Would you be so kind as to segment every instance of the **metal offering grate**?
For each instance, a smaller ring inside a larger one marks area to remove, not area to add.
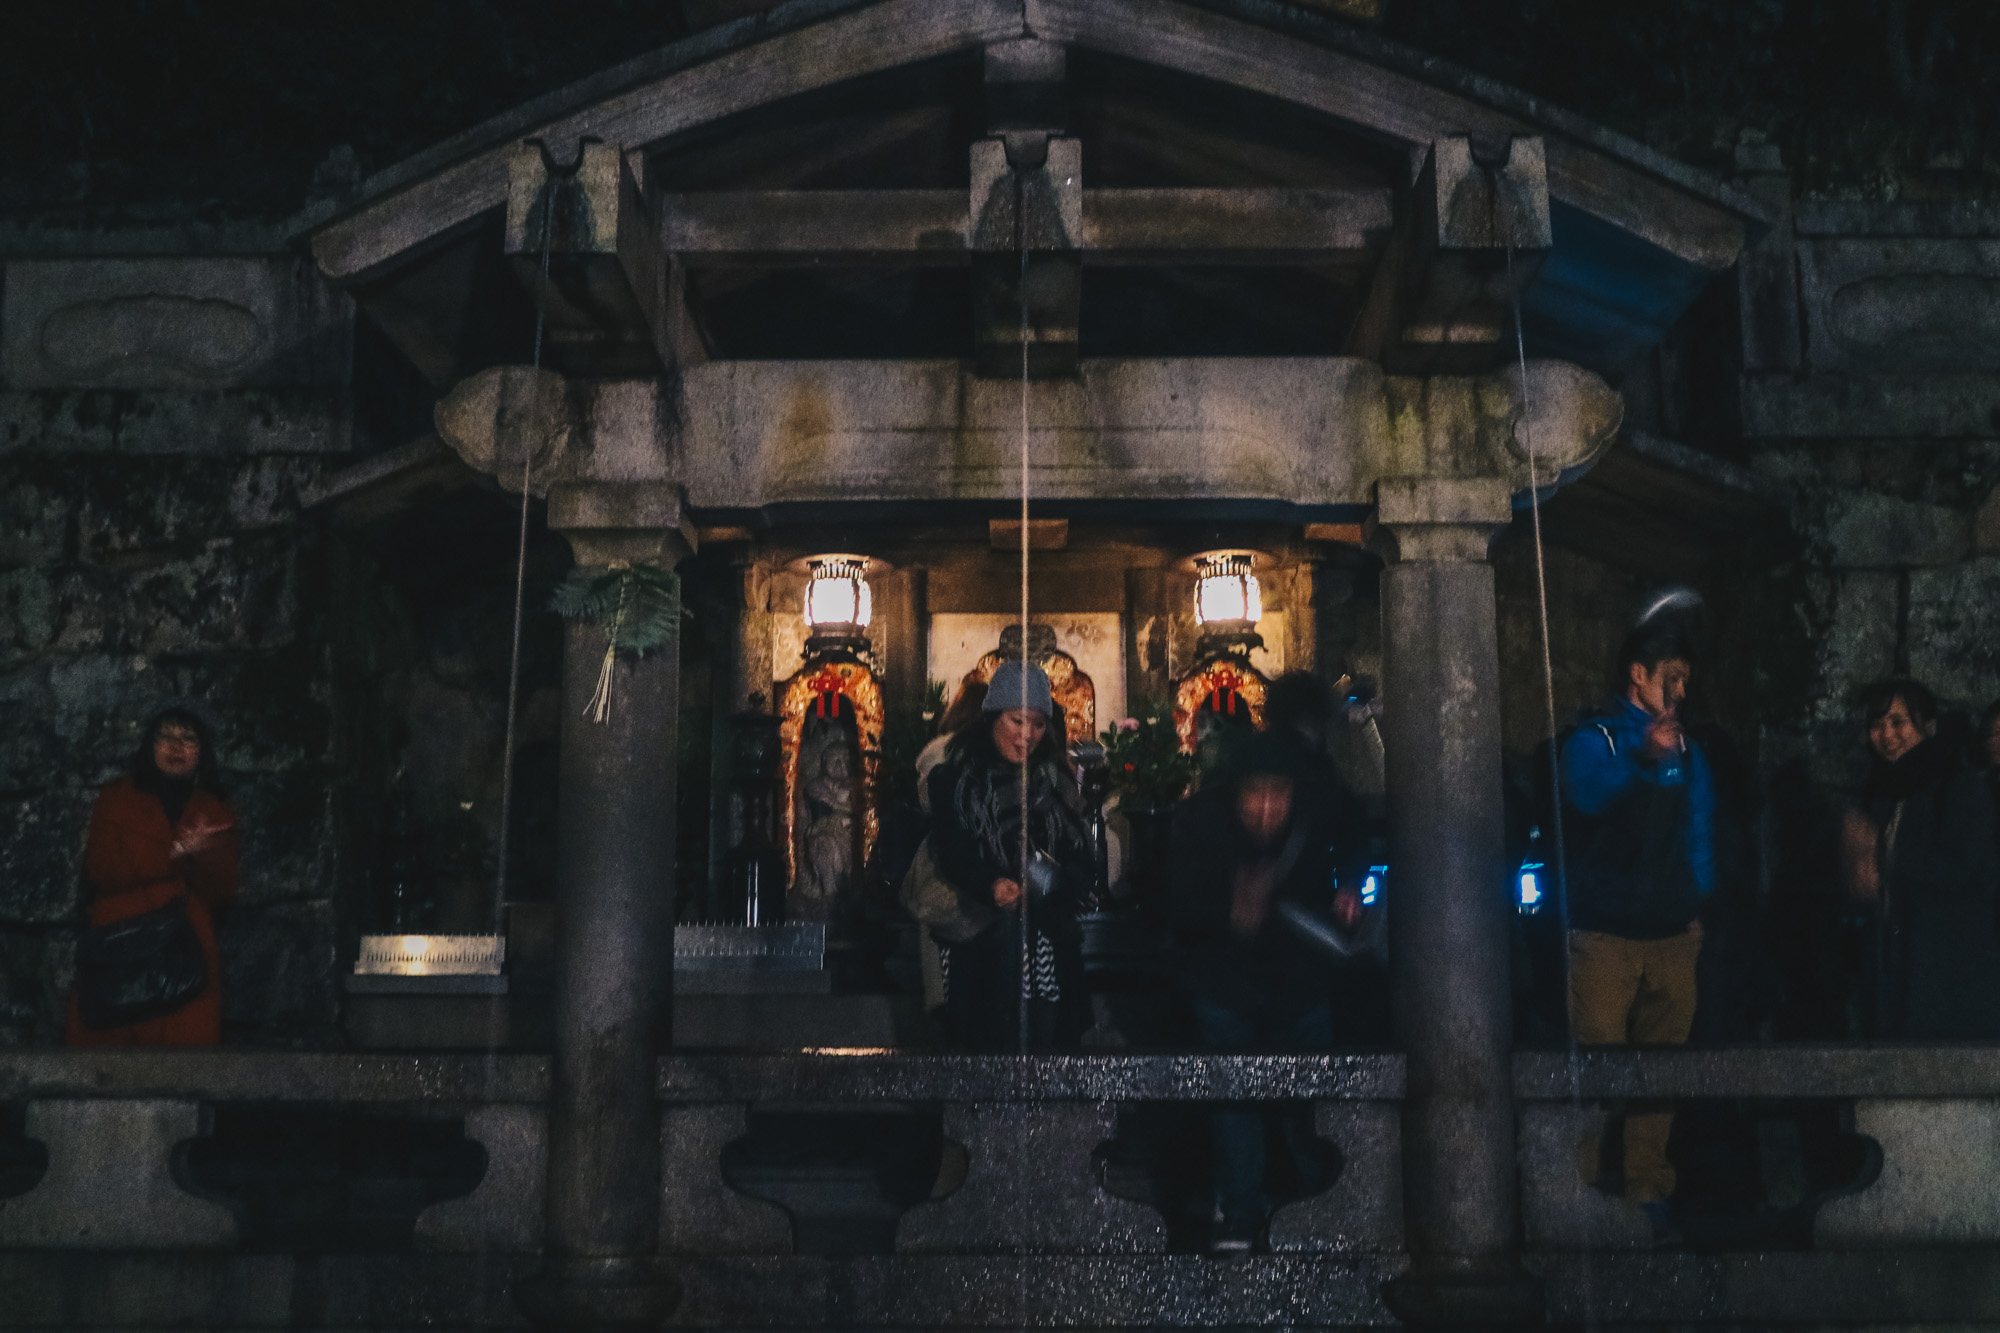
[[[505,937],[496,935],[432,935],[371,935],[361,937],[361,947],[355,966],[355,975],[418,976],[499,976],[505,959]]]
[[[789,923],[776,925],[704,924],[679,924],[674,931],[676,968],[689,971],[731,970],[810,971],[823,968],[826,945],[826,926],[822,923]]]

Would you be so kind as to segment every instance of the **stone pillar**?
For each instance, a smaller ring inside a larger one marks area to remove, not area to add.
[[[923,569],[893,571],[874,580],[873,587],[876,644],[885,704],[889,709],[914,711],[920,706],[928,677],[928,652],[927,575]]]
[[[515,1290],[521,1308],[541,1326],[564,1328],[653,1327],[674,1308],[679,1291],[659,1262],[661,1126],[656,1097],[656,1057],[670,1046],[675,879],[678,658],[670,651],[638,659],[622,654],[614,667],[610,716],[600,724],[583,715],[599,676],[606,631],[596,626],[571,625],[566,634],[561,758],[555,1043],[551,1071],[545,1249],[542,1270]],[[679,534],[679,498],[663,486],[574,484],[552,489],[549,525],[569,538],[580,566],[598,570],[618,559],[671,568],[688,549]]]
[[[1403,1134],[1405,1222],[1413,1270],[1389,1285],[1388,1300],[1398,1316],[1415,1325],[1492,1325],[1539,1321],[1540,1290],[1518,1265],[1514,1111],[1511,1090],[1510,908],[1503,856],[1500,708],[1493,572],[1485,562],[1487,541],[1509,521],[1508,485],[1498,480],[1385,480],[1378,485],[1378,537],[1390,561],[1382,576],[1384,732],[1390,817],[1389,934],[1395,1014],[1408,1069]]]

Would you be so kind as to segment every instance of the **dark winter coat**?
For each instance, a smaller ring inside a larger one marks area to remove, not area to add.
[[[939,874],[965,898],[991,905],[993,884],[1001,878],[1022,882],[1020,768],[1002,759],[983,726],[960,738],[928,778],[931,856]],[[1071,1045],[1091,1023],[1089,997],[1082,959],[1082,932],[1076,916],[1094,883],[1095,855],[1081,797],[1060,757],[1030,759],[1029,845],[1058,863],[1058,888],[1030,905],[1029,921],[1053,948],[1060,999],[1051,1037],[1055,1045]],[[974,939],[950,946],[949,1004],[960,1041],[978,1048],[1009,1049],[1018,1030],[1020,983],[1020,916],[1011,910]]]
[[[1878,853],[1882,891],[1875,955],[1874,1035],[1915,1040],[2000,1038],[2000,933],[1996,933],[1996,894],[2000,894],[2000,842],[1996,842],[1994,802],[1980,774],[1966,769],[1948,745],[1933,739],[1923,742],[1894,764],[1875,763],[1865,793],[1865,809],[1879,830]]]
[[[1168,884],[1176,949],[1175,976],[1193,999],[1278,1021],[1296,1016],[1328,998],[1331,966],[1320,952],[1279,919],[1275,904],[1290,901],[1328,921],[1331,917],[1336,859],[1335,831],[1325,806],[1308,799],[1309,785],[1300,784],[1292,823],[1271,848],[1256,846],[1242,828],[1236,812],[1234,785],[1223,783],[1205,787],[1177,807],[1173,821]],[[1284,855],[1296,836],[1296,851],[1273,892],[1273,909],[1255,934],[1245,939],[1233,930],[1230,919],[1237,870]]]

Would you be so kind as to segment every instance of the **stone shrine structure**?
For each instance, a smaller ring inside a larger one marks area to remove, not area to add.
[[[1663,329],[1703,275],[1732,263],[1759,210],[1745,201],[1578,143],[1555,153],[1529,127],[1447,104],[1382,183],[1355,188],[1091,187],[1093,165],[1063,112],[1071,45],[1231,82],[1234,59],[1313,58],[1246,27],[1212,26],[1208,43],[1172,41],[1173,27],[1082,4],[1052,23],[1025,22],[988,3],[903,5],[891,0],[746,49],[769,77],[744,79],[731,55],[408,182],[314,231],[314,258],[442,389],[439,432],[469,465],[546,490],[550,521],[586,567],[623,559],[671,568],[699,547],[704,524],[744,523],[774,546],[801,522],[864,532],[915,508],[935,515],[1013,500],[1016,450],[1041,510],[1167,525],[1235,516],[1372,529],[1386,558],[1383,605],[1398,1013],[1410,1066],[1403,1139],[1412,1310],[1527,1308],[1537,1298],[1515,1264],[1513,1128],[1508,1082],[1507,905],[1487,888],[1501,871],[1497,646],[1487,546],[1538,473],[1548,486],[1586,469],[1617,435],[1619,399],[1588,367],[1543,357],[1509,374],[1507,302],[1518,295],[1546,347],[1608,349]],[[645,702],[592,729],[573,721],[601,630],[572,629],[564,744],[564,853],[550,1136],[550,1244],[534,1310],[634,1311],[665,1295],[650,1273],[658,1141],[650,1112],[650,1001],[667,955],[670,852],[655,839],[672,801],[674,662],[621,662],[618,688]],[[687,188],[656,144],[693,128],[703,96],[735,113],[955,49],[978,57],[987,91],[987,131],[966,143],[969,190]],[[1187,358],[1081,355],[1091,265],[1337,265],[1370,275],[1345,356]],[[715,266],[857,264],[963,267],[972,283],[970,358],[729,360],[696,305]],[[472,365],[452,342],[485,282],[511,266],[548,327],[547,369]],[[1619,241],[1586,258],[1553,245],[1558,210],[1573,210]],[[1323,114],[1366,114],[1325,70],[1289,89]],[[1571,296],[1567,266],[1596,262],[1621,272],[1586,302]],[[835,871],[809,831],[797,840],[795,886]],[[819,753],[805,748],[800,789],[811,799]]]

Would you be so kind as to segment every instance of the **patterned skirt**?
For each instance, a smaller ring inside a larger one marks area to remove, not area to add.
[[[1053,1001],[1060,999],[1062,993],[1058,978],[1055,948],[1049,937],[1038,930],[1035,935],[1031,969],[1022,978],[1022,992],[1026,998]],[[951,983],[951,945],[936,943],[944,995],[949,999]]]

